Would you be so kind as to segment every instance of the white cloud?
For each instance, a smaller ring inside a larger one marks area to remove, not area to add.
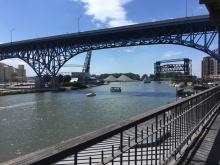
[[[106,24],[111,27],[121,26],[126,25],[133,24],[135,23],[127,18],[127,13],[124,7],[124,5],[125,5],[133,1],[134,0],[72,0],[75,2],[79,2],[83,3],[86,11],[85,10],[85,14],[93,17],[93,21],[97,22],[99,24]]]
[[[155,22],[159,20],[156,19],[151,19],[151,22]]]
[[[196,7],[196,10],[201,11],[206,11],[206,9],[205,5],[200,5]]]
[[[182,52],[168,51],[162,54],[163,59],[164,58],[171,58],[176,57],[182,54]]]
[[[25,62],[19,59],[6,59],[2,61],[0,61],[6,64],[11,66],[16,67],[19,65],[27,65]]]

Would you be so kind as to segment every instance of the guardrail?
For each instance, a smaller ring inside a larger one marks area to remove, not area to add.
[[[7,164],[53,164],[84,164],[88,165],[97,164],[99,165],[104,164],[141,164],[167,164],[172,160],[177,160],[190,145],[197,136],[203,129],[204,125],[206,125],[219,110],[220,102],[220,86],[212,88],[198,94],[176,102],[153,110],[118,123],[96,131],[67,141],[56,145],[18,158],[7,162]]]

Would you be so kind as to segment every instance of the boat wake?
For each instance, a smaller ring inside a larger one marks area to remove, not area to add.
[[[14,108],[26,106],[32,105],[36,104],[40,102],[48,102],[49,100],[46,101],[44,100],[40,101],[36,101],[23,103],[16,104],[8,106],[2,107],[0,107],[0,111]]]

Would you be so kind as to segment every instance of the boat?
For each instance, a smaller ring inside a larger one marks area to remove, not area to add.
[[[106,81],[102,84],[105,85],[109,85],[109,83],[110,82]]]
[[[97,95],[94,93],[88,93],[86,94],[88,97],[92,97]]]
[[[145,83],[150,83],[152,82],[148,79],[146,78],[142,81]]]
[[[192,95],[195,93],[190,89],[186,89],[182,88],[184,89],[180,89],[176,91],[176,96],[179,97],[184,98]]]
[[[111,87],[110,90],[112,92],[121,92],[121,88],[119,87]]]

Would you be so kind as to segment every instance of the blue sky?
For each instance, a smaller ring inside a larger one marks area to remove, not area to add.
[[[33,38],[76,32],[78,31],[77,21],[79,18],[80,31],[85,31],[108,27],[120,26],[130,24],[147,22],[173,18],[186,17],[186,0],[0,0],[0,43],[10,42],[11,38],[11,30],[12,32],[12,40],[15,41]],[[153,64],[155,61],[163,59],[188,57],[192,59],[193,63],[193,74],[200,76],[201,64],[201,60],[206,54],[197,50],[181,46],[169,45],[154,45],[152,46],[143,46],[93,51],[91,66],[91,73],[98,74],[102,73],[125,72],[132,72],[142,74],[146,73],[148,74],[153,73]],[[199,4],[199,0],[188,0],[187,16],[208,14],[206,7]],[[69,60],[67,64],[83,64],[84,62],[85,54],[81,54]],[[25,63],[19,60],[12,60],[11,59],[2,61],[14,66],[20,63]],[[63,72],[80,71],[82,68],[63,68],[59,71]],[[26,66],[28,75],[31,76],[35,75],[33,71],[30,67]]]

